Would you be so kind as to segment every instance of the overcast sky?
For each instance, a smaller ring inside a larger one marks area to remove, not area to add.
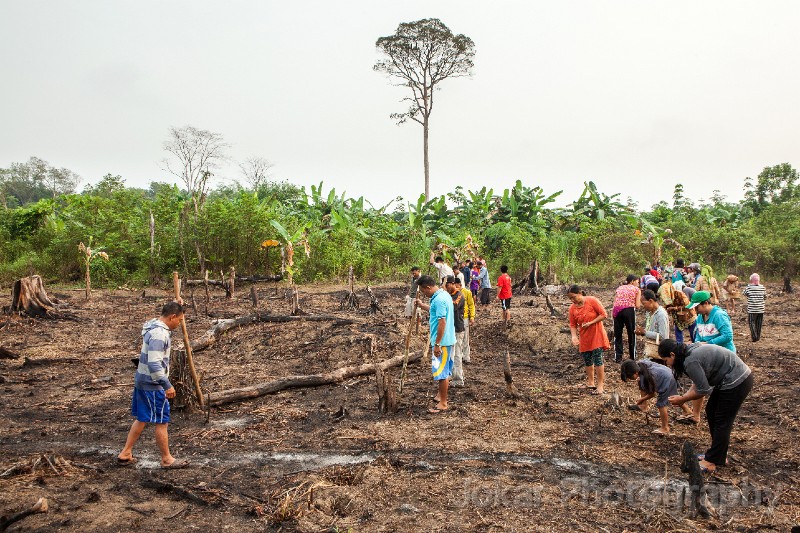
[[[146,186],[151,180],[174,181],[161,168],[168,127],[189,125],[223,134],[234,161],[257,155],[274,162],[273,177],[302,185],[320,182],[381,205],[399,195],[413,200],[423,191],[422,128],[416,122],[397,126],[388,115],[406,109],[405,91],[371,69],[377,59],[376,38],[394,33],[399,23],[435,17],[476,43],[474,76],[444,81],[431,118],[431,193],[439,195],[459,185],[475,190],[485,185],[499,191],[520,179],[549,193],[564,189],[560,206],[578,197],[584,180],[594,180],[601,191],[633,198],[643,208],[671,197],[675,183],[683,183],[692,199],[708,198],[718,188],[732,200],[741,199],[744,178],[783,161],[800,166],[800,3],[796,1],[644,1],[640,0],[524,1],[233,1],[0,0],[0,167],[36,156],[82,175],[83,183],[94,183],[107,173],[122,175],[130,186]],[[238,166],[230,163],[218,175],[238,179]]]

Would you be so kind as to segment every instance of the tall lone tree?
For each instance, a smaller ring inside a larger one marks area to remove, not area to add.
[[[429,124],[434,101],[434,91],[439,83],[448,78],[469,76],[474,65],[475,45],[471,39],[462,34],[454,35],[450,29],[438,19],[423,19],[418,21],[400,24],[395,34],[377,39],[376,46],[386,57],[376,62],[374,70],[402,80],[400,85],[411,88],[412,94],[402,100],[410,102],[410,108],[405,113],[395,113],[390,116],[401,124],[410,118],[423,126],[423,137],[425,192],[426,201],[430,198],[429,189],[430,178],[429,167]]]

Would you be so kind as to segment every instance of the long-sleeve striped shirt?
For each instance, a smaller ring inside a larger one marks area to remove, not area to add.
[[[765,310],[766,288],[762,284],[756,285],[748,284],[742,293],[747,299],[747,309],[748,313],[758,314],[759,313],[763,314]]]
[[[171,343],[169,327],[158,319],[153,319],[144,324],[142,332],[143,340],[134,384],[135,388],[142,390],[169,390],[172,386],[168,379]]]

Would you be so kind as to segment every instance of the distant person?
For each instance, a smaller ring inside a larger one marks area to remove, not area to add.
[[[417,296],[417,283],[421,275],[421,269],[417,266],[413,266],[410,271],[411,277],[409,289],[406,299],[404,314],[405,317],[410,318],[412,315],[414,307],[414,302]]]
[[[442,287],[447,276],[453,276],[454,274],[452,269],[444,260],[442,256],[435,256],[433,251],[431,252],[430,259],[430,264],[437,270],[438,280],[439,285]]]
[[[439,286],[431,276],[421,276],[417,283],[423,296],[431,299],[427,305],[421,299],[417,299],[418,308],[429,311],[429,341],[432,347],[432,358],[431,362],[433,379],[437,384],[438,391],[435,398],[437,405],[433,408],[429,409],[429,413],[436,414],[448,409],[448,396],[449,380],[452,374],[453,368],[452,350],[456,342],[454,322],[454,312],[452,296]]]
[[[476,302],[478,298],[478,294],[480,287],[480,271],[479,267],[476,262],[472,267],[470,273],[470,281],[469,288],[472,293],[474,299]]]
[[[756,342],[760,339],[765,309],[766,290],[764,285],[760,284],[760,278],[759,274],[755,273],[750,276],[750,281],[742,293],[747,299],[748,323],[751,335],[752,342]]]
[[[636,359],[636,340],[635,336],[636,318],[636,310],[641,307],[641,291],[637,285],[638,278],[634,273],[627,276],[625,282],[616,289],[612,312],[614,332],[615,362],[621,363],[624,352],[622,334],[623,329],[627,331],[629,355],[631,359]]]
[[[464,287],[459,286],[457,281],[457,286],[464,295],[465,300],[464,313],[464,327],[465,329],[463,339],[462,359],[464,363],[471,363],[471,351],[469,335],[470,328],[474,323],[476,314],[475,313],[475,302],[471,291]]]
[[[681,290],[683,286],[683,281],[677,281],[672,283],[666,281],[659,290],[659,295],[666,311],[673,318],[674,334],[674,339],[679,343],[684,343],[684,331],[688,330],[690,342],[694,342],[696,314],[694,310],[685,308],[690,302],[689,297]]]
[[[445,288],[451,296],[453,302],[455,335],[456,341],[453,347],[452,353],[453,367],[452,378],[450,384],[451,386],[460,387],[464,386],[463,360],[464,346],[464,335],[466,331],[464,316],[466,301],[464,294],[461,291],[461,280],[455,276],[451,276],[446,279]]]
[[[573,285],[568,290],[567,296],[572,303],[569,309],[569,319],[572,344],[577,347],[584,360],[586,379],[585,387],[592,390],[592,394],[602,394],[604,390],[604,382],[605,374],[604,370],[603,351],[611,348],[603,322],[607,315],[605,309],[597,298],[587,295],[578,285]]]
[[[512,297],[512,281],[508,273],[508,269],[507,265],[503,265],[500,267],[501,273],[497,281],[498,293],[497,298],[500,300],[502,312],[502,318],[506,327],[510,326],[510,313]]]
[[[698,291],[705,291],[709,293],[711,297],[711,303],[719,306],[721,293],[718,282],[714,276],[713,270],[709,264],[702,267],[695,267],[695,277],[694,288]]]
[[[489,305],[490,292],[491,288],[488,271],[486,267],[483,262],[479,260],[477,264],[478,264],[479,268],[479,274],[478,276],[480,292],[480,303],[483,305]]]
[[[641,277],[640,282],[640,288],[643,290],[648,289],[654,292],[654,293],[658,291],[660,285],[657,277],[651,272],[655,272],[647,267],[645,269],[645,274]]]
[[[179,326],[184,316],[183,306],[177,302],[170,302],[163,306],[160,317],[150,320],[144,324],[142,331],[143,341],[136,373],[131,408],[132,416],[136,418],[131,426],[124,447],[117,457],[117,464],[121,466],[134,464],[138,461],[132,455],[133,448],[148,423],[155,424],[155,439],[161,455],[160,463],[162,468],[181,468],[189,465],[188,461],[176,460],[170,453],[168,439],[168,424],[170,420],[170,406],[168,400],[175,397],[176,391],[168,379],[171,343],[170,332]]]
[[[736,309],[736,303],[739,298],[741,298],[742,294],[738,287],[739,283],[739,277],[730,273],[726,278],[722,285],[722,288],[726,294],[726,310],[731,316],[735,315]]]
[[[669,338],[659,344],[659,356],[673,369],[676,379],[686,374],[692,382],[691,388],[684,395],[675,395],[668,397],[671,404],[680,407],[690,400],[694,404],[700,404],[699,400],[708,395],[706,412],[711,438],[711,445],[705,453],[698,457],[701,469],[705,472],[713,472],[718,468],[726,465],[731,433],[735,419],[742,404],[751,391],[754,382],[751,370],[735,353],[718,345],[704,344],[680,345]]]

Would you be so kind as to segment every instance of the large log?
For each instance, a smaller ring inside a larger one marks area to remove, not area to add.
[[[217,406],[239,401],[243,401],[278,392],[286,389],[295,388],[314,387],[337,383],[350,378],[363,375],[375,374],[377,370],[383,371],[402,364],[405,358],[404,353],[379,363],[371,363],[340,368],[328,373],[307,375],[289,376],[272,381],[247,387],[226,390],[209,393],[208,402],[210,406]],[[421,358],[422,354],[416,353],[409,356],[409,361],[415,361]]]
[[[28,509],[11,515],[5,515],[0,518],[0,531],[5,531],[13,524],[25,518],[34,514],[48,512],[49,508],[48,500],[45,498],[40,498],[37,502]]]
[[[269,323],[277,323],[297,321],[331,321],[337,325],[344,325],[364,322],[358,320],[327,315],[303,316],[272,315],[266,312],[230,319],[220,320],[202,336],[191,343],[191,348],[194,353],[208,348],[214,344],[219,338],[223,334],[232,329],[252,324],[268,322]]]

